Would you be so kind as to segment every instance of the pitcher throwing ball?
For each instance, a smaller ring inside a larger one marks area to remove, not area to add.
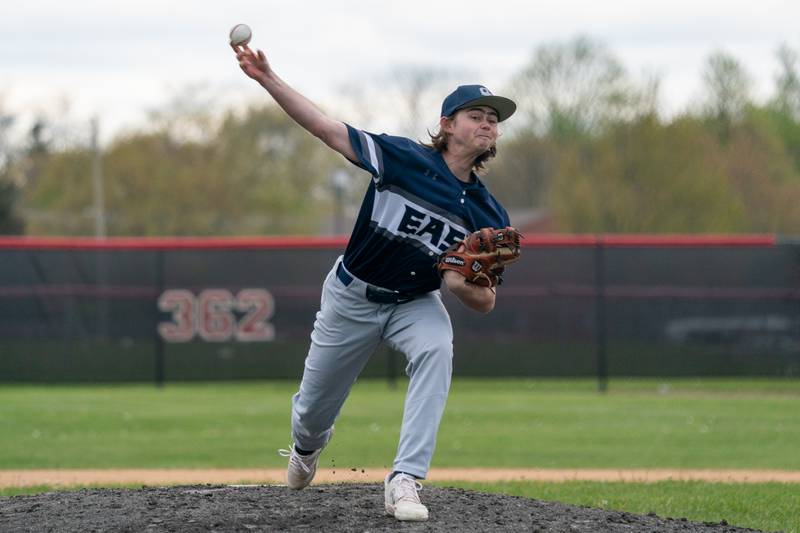
[[[426,145],[406,138],[366,132],[326,116],[315,105],[284,82],[273,70],[261,49],[255,52],[246,45],[232,45],[242,71],[260,84],[294,121],[372,176],[345,254],[336,260],[325,280],[300,387],[292,400],[292,449],[280,451],[288,458],[287,484],[295,490],[308,486],[315,474],[320,454],[333,435],[333,425],[359,373],[382,341],[406,356],[409,381],[397,454],[385,481],[385,510],[399,520],[428,520],[428,509],[421,502],[417,492],[429,469],[451,381],[453,349],[452,326],[440,294],[441,281],[465,306],[483,314],[492,311],[504,266],[519,257],[519,235],[510,225],[508,214],[476,175],[495,154],[499,123],[513,115],[516,104],[479,85],[462,85],[444,99],[438,131]]]

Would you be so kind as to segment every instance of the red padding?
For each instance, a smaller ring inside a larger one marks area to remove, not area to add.
[[[751,235],[686,234],[602,234],[598,235],[580,234],[535,234],[524,238],[521,243],[527,247],[592,247],[600,245],[607,247],[704,247],[708,246],[731,247],[743,246],[752,247],[765,247],[774,246],[777,241],[777,236],[771,234]]]
[[[234,249],[345,249],[350,238],[346,236],[272,236],[268,237],[115,237],[103,239],[88,237],[0,237],[0,249],[101,250],[123,249],[127,250]],[[526,247],[593,247],[601,244],[606,247],[703,247],[708,246],[731,247],[743,246],[752,247],[767,247],[776,245],[777,237],[771,234],[758,235],[670,234],[657,235],[651,234],[536,234],[523,237],[522,244]]]
[[[102,239],[84,237],[0,237],[0,249],[102,250],[114,250],[121,249],[130,250],[231,249],[271,249],[316,248],[345,249],[349,239],[345,236],[315,237],[276,236],[274,237],[117,237]]]

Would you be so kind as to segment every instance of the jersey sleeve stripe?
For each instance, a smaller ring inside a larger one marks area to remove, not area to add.
[[[359,131],[359,135],[362,145],[362,151],[368,158],[374,170],[373,172],[376,178],[382,177],[383,173],[382,154],[379,146],[374,141],[370,135],[362,131]]]

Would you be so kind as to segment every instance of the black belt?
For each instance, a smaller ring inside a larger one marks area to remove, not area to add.
[[[399,304],[406,303],[414,299],[415,295],[407,293],[385,289],[368,284],[366,288],[366,298],[373,303],[386,304]],[[344,269],[341,261],[337,267],[336,273],[337,277],[345,286],[349,286],[352,282],[354,278]]]

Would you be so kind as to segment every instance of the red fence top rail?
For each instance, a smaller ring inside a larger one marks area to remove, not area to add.
[[[199,250],[230,249],[276,249],[299,248],[323,248],[342,249],[347,245],[348,237],[340,236],[312,237],[282,236],[272,236],[268,237],[114,237],[101,239],[89,237],[0,237],[0,249],[91,250],[170,250],[193,249]]]
[[[174,250],[191,249],[195,250],[234,249],[290,249],[294,248],[329,249],[345,249],[349,236],[261,236],[257,237],[115,237],[100,239],[89,237],[0,237],[0,249],[76,250]],[[771,234],[755,235],[675,234],[599,234],[536,234],[524,237],[522,244],[526,247],[592,247],[600,245],[607,247],[705,247],[709,246],[732,247],[763,247],[774,246],[777,242],[777,236]]]
[[[552,246],[577,247],[585,246],[624,247],[706,247],[710,246],[731,247],[743,246],[752,247],[765,247],[774,246],[777,242],[777,237],[773,234],[736,235],[720,234],[600,234],[596,235],[584,234],[537,234],[523,239],[524,246],[542,247]]]

